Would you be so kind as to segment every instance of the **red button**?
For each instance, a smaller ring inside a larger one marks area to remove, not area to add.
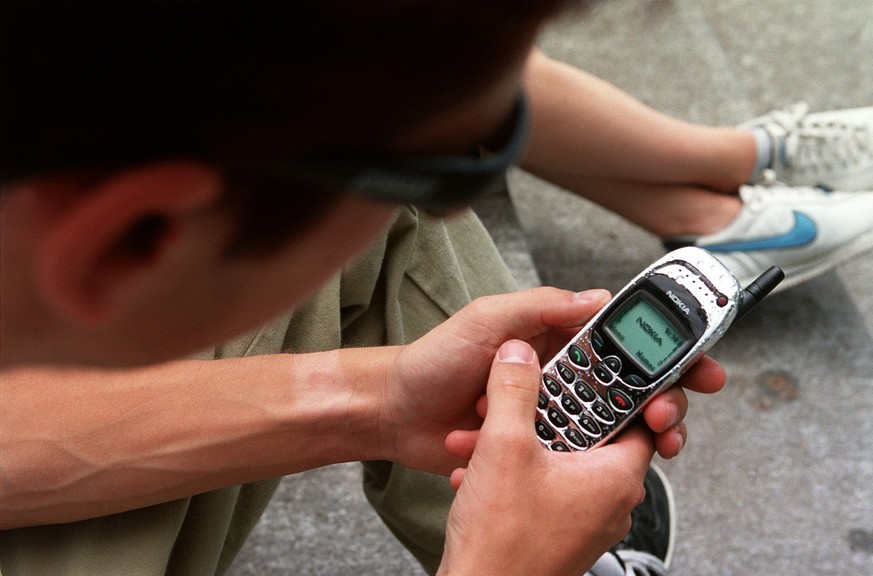
[[[629,412],[633,407],[633,403],[630,398],[620,391],[614,388],[609,391],[608,395],[610,402],[615,409],[624,412]]]

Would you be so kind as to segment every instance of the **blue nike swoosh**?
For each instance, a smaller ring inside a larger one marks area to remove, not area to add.
[[[817,227],[813,220],[804,214],[797,211],[793,211],[795,221],[792,229],[782,234],[750,240],[699,246],[715,253],[716,252],[750,251],[787,249],[801,247],[811,244],[817,236]]]

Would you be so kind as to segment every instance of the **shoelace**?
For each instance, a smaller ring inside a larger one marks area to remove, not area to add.
[[[801,102],[785,109],[772,112],[769,116],[770,123],[784,130],[784,161],[786,165],[799,170],[819,170],[823,167],[827,169],[851,166],[863,158],[873,156],[873,132],[867,124],[852,124],[831,118],[818,120],[815,115],[807,116],[809,108],[806,103]]]
[[[590,569],[584,576],[667,576],[667,569],[662,560],[649,553],[632,550],[611,550],[602,556]]]
[[[623,550],[615,552],[623,561],[626,571],[626,576],[667,576],[668,572],[666,567],[660,559],[648,553],[630,550]]]

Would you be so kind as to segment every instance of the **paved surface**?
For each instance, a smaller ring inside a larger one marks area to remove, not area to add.
[[[729,370],[728,388],[718,396],[694,398],[688,421],[692,436],[681,459],[661,464],[670,474],[677,497],[679,523],[674,573],[688,576],[765,574],[786,575],[873,574],[873,259],[872,254],[773,298],[733,329],[712,353]],[[664,112],[698,122],[733,124],[801,98],[816,110],[873,105],[873,4],[866,0],[701,0],[612,0],[573,10],[551,25],[541,43],[545,50],[607,79]],[[358,466],[350,463],[288,478],[230,573],[234,576],[383,574],[419,575],[424,573],[383,527],[360,495]],[[496,224],[502,247],[523,283],[535,283],[537,273],[545,283],[576,289],[601,285],[614,290],[662,252],[657,240],[596,207],[570,197],[526,175],[514,173],[512,195],[522,228],[513,226],[508,204],[497,199],[481,210]]]

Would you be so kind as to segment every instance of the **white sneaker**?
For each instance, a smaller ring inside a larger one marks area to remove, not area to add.
[[[778,180],[793,186],[818,186],[832,190],[853,191],[873,190],[873,106],[835,111],[809,113],[807,104],[801,102],[782,110],[778,110],[739,125],[743,129],[761,128],[769,134],[773,144],[770,168],[776,172]]]
[[[792,187],[776,184],[740,187],[740,194],[743,204],[741,212],[728,226],[715,234],[693,238],[678,238],[664,241],[669,248],[690,244],[709,250],[731,270],[743,286],[747,285],[773,264],[785,271],[785,279],[775,290],[783,290],[831,270],[840,264],[873,248],[873,191],[857,192],[832,192],[810,187]]]

